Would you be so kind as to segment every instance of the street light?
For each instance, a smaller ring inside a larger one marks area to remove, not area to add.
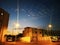
[[[48,35],[51,35],[52,28],[52,24],[50,24],[48,25],[48,29],[50,32],[51,33],[48,32]]]
[[[20,24],[19,26],[19,23],[16,23],[15,26],[17,28],[19,28]]]
[[[47,26],[50,28],[52,28],[52,25],[50,24]]]
[[[53,24],[49,24],[48,26],[48,30],[50,30],[51,31],[53,26],[51,25]]]

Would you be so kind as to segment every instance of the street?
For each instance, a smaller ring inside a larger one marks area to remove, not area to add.
[[[38,42],[32,42],[28,43],[18,42],[5,42],[4,45],[60,45],[60,42],[56,42],[46,41],[42,41]]]

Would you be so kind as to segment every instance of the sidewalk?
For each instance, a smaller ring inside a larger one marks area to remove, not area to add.
[[[0,45],[4,45],[6,43],[0,42]]]

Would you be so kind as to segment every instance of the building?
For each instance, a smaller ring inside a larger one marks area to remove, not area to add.
[[[30,27],[26,27],[23,32],[23,36],[26,37],[30,37],[30,41],[39,41],[42,36],[42,29],[39,29]]]
[[[5,32],[6,34],[6,31],[8,27],[9,15],[9,13],[4,10],[5,9],[0,8],[0,40],[5,40],[3,39]]]

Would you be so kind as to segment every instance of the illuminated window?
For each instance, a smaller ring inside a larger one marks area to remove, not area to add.
[[[3,15],[3,13],[0,14]]]

